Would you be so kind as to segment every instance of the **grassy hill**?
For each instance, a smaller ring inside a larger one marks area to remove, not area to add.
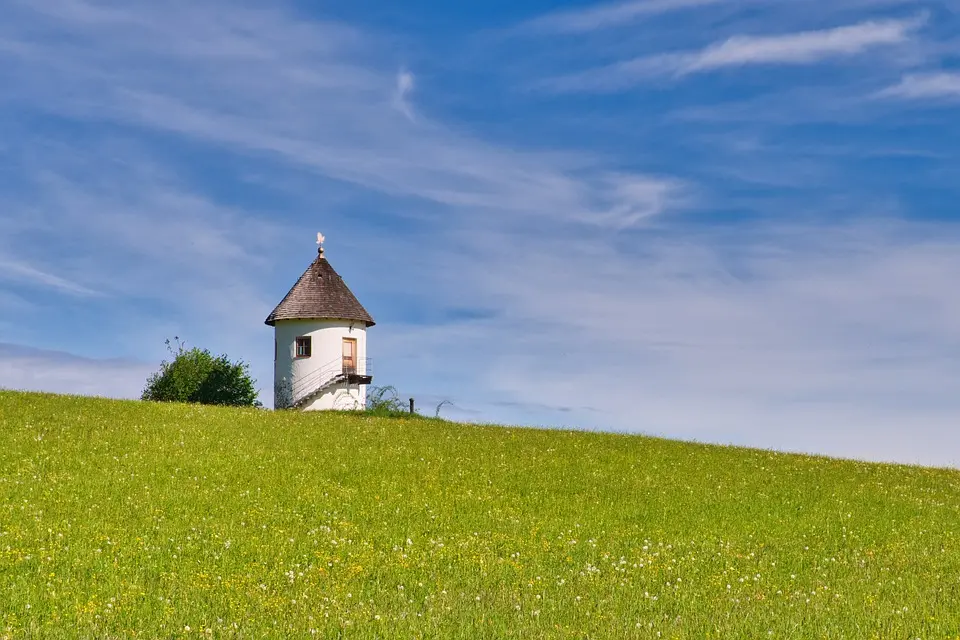
[[[0,392],[0,637],[281,637],[858,638],[951,638],[960,635],[960,472],[851,462],[627,436],[459,425],[430,420],[390,419],[354,415],[281,413]]]

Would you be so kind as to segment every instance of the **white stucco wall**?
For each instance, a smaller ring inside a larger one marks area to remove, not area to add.
[[[296,386],[298,381],[305,380],[312,376],[319,380],[317,372],[326,367],[336,370],[342,357],[343,338],[354,338],[357,342],[357,373],[366,374],[365,366],[367,356],[366,341],[366,329],[363,322],[355,321],[327,320],[279,320],[275,326],[276,353],[275,368],[275,406],[281,406],[280,389],[288,380],[290,386]],[[305,406],[305,410],[336,409],[363,409],[366,401],[366,385],[350,385],[340,384],[328,389]],[[312,340],[312,355],[308,358],[296,358],[296,337],[309,336]]]

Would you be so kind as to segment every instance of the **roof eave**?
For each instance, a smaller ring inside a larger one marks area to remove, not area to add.
[[[277,322],[282,321],[322,320],[352,322],[364,323],[367,328],[374,326],[376,323],[372,318],[368,320],[364,319],[331,317],[306,317],[308,316],[291,318],[275,317],[271,315],[264,322],[265,325],[271,326],[275,326]]]

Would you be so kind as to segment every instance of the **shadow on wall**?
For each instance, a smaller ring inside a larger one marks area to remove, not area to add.
[[[293,408],[293,394],[292,383],[288,378],[284,377],[275,382],[274,397],[274,409],[281,410]]]

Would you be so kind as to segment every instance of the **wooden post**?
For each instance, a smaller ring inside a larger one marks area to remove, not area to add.
[[[409,408],[410,414],[414,414],[414,398],[410,397],[412,398],[409,398]]]

